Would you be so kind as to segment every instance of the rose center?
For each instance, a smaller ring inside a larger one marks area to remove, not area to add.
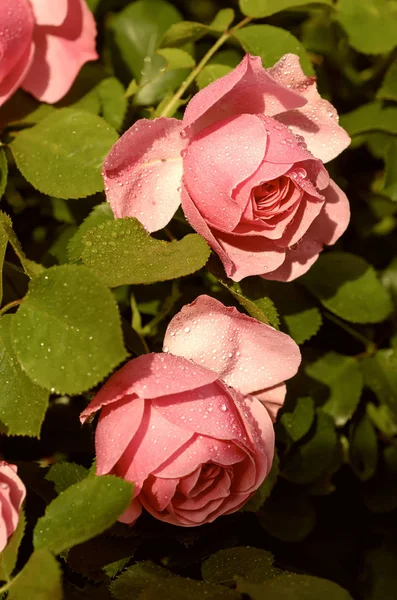
[[[266,182],[252,189],[253,206],[254,216],[261,218],[268,218],[279,212],[281,210],[291,201],[292,196],[296,190],[296,187],[289,177],[285,176],[280,176],[279,178]]]

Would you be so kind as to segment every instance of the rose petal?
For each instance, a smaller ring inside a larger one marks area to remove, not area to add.
[[[68,92],[81,68],[87,61],[94,60],[98,58],[95,48],[96,26],[93,15],[83,0],[69,0],[67,16],[60,27],[36,26],[33,35],[35,50],[31,66],[23,82],[22,88],[29,92],[39,100],[51,103],[57,102]]]
[[[230,441],[216,440],[200,435],[194,435],[189,441],[155,471],[151,474],[164,478],[180,478],[190,474],[203,464],[207,464],[212,462],[224,466],[233,465],[245,459],[246,452]]]
[[[188,475],[180,479],[178,485],[178,489],[183,495],[188,496],[194,492],[192,492],[200,478],[201,474],[202,467],[201,466]]]
[[[296,108],[287,112],[281,111],[277,116],[278,120],[289,127],[293,132],[303,136],[310,151],[324,162],[331,160],[343,151],[350,143],[350,138],[344,129],[338,125],[338,114],[332,105],[318,94],[315,78],[306,77],[301,68],[298,56],[291,54],[285,54],[268,72],[275,80],[300,94],[308,101],[302,108]]]
[[[257,320],[242,314],[233,307],[226,307],[217,300],[202,294],[192,303],[183,307],[181,311],[172,319],[166,331],[164,343],[170,353],[187,358],[214,371],[229,385],[245,394],[278,384],[293,376],[297,371],[300,361],[299,348],[289,336]]]
[[[183,125],[191,136],[212,124],[234,115],[247,113],[272,115],[305,105],[307,100],[300,94],[280,84],[262,67],[261,59],[247,54],[236,68],[230,73],[207,86],[194,96],[186,108],[183,120]]]
[[[31,8],[27,0],[3,0],[0,4],[0,81],[7,77],[20,61],[22,56],[26,56],[27,51],[30,47],[34,24],[34,20]]]
[[[135,494],[137,494],[146,478],[155,471],[182,447],[190,441],[194,434],[190,431],[174,424],[165,419],[161,415],[150,403],[146,403],[143,417],[139,428],[123,455],[119,460],[115,469],[117,474],[123,478],[134,483]]]
[[[158,230],[167,225],[180,204],[180,191],[182,172],[182,160],[181,153],[187,142],[180,136],[181,122],[176,119],[161,118],[153,120],[142,119],[136,122],[114,145],[105,160],[102,172],[104,179],[107,198],[116,218],[129,216],[136,217],[150,232]]]
[[[194,137],[188,146],[183,161],[185,185],[198,210],[210,225],[226,231],[231,231],[238,223],[247,202],[247,197],[241,206],[232,198],[232,190],[258,169],[264,157],[266,148],[266,130],[263,122],[258,116],[245,114],[232,117],[215,124]]]
[[[268,412],[273,422],[275,422],[277,417],[277,413],[284,403],[285,398],[286,394],[286,384],[281,384],[256,393],[252,395],[258,399]]]
[[[144,412],[145,400],[131,396],[126,396],[115,405],[113,404],[104,407],[101,413],[96,430],[95,437],[95,444],[97,461],[96,464],[96,471],[97,475],[103,475],[109,473],[127,448],[140,426]]]
[[[27,46],[24,52],[17,63],[16,63],[7,76],[0,81],[0,106],[2,106],[12,95],[20,85],[29,69],[33,56],[33,46]]]
[[[291,281],[307,272],[317,259],[319,254],[323,248],[323,244],[311,239],[308,233],[301,241],[296,244],[294,248],[287,248],[285,261],[277,270],[261,275],[264,279],[280,281]]]
[[[210,502],[214,500],[224,499],[229,495],[231,479],[226,470],[223,469],[216,478],[212,480],[211,485],[203,490],[200,494],[196,495],[192,498],[184,497],[180,494],[175,497],[172,501],[174,509],[183,510],[198,510],[206,506]]]
[[[112,375],[88,406],[79,416],[82,423],[93,413],[105,406],[115,402],[125,396],[135,394],[141,398],[147,399],[165,396],[191,390],[211,383],[217,379],[217,374],[192,363],[183,358],[161,353],[151,353],[133,359]]]
[[[185,391],[184,393],[156,399],[152,401],[153,405],[160,414],[171,423],[184,427],[193,433],[197,433],[218,439],[229,440],[239,439],[243,442],[248,442],[244,424],[235,405],[240,399],[238,394],[233,394],[234,399],[221,382],[215,382],[192,391]],[[176,335],[181,331],[176,327]]]
[[[328,245],[334,244],[345,231],[349,223],[350,217],[350,209],[349,202],[345,194],[334,181],[331,180],[329,187],[322,192],[326,200],[320,213],[313,223],[308,231],[308,235],[315,240]]]
[[[142,505],[138,498],[134,498],[128,508],[124,512],[117,520],[121,522],[129,525],[133,525],[137,519],[138,519],[142,512]]]
[[[156,477],[150,476],[145,482],[139,497],[145,504],[149,505],[157,511],[161,512],[161,511],[165,510],[172,500],[179,482],[179,479],[163,479]]]
[[[318,198],[304,194],[302,199],[296,212],[294,220],[289,224],[283,236],[278,242],[282,246],[291,246],[300,241],[321,212],[324,205],[324,199],[321,200]]]
[[[68,8],[68,0],[30,0],[35,17],[36,25],[46,25],[57,26],[61,25],[67,16]]]

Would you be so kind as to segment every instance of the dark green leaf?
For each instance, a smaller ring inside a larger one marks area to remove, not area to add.
[[[48,505],[44,516],[39,519],[34,530],[34,549],[46,548],[56,554],[88,540],[108,529],[126,509],[130,503],[132,496],[133,488],[132,484],[114,476],[108,475],[99,477],[91,475],[85,479],[69,487]]]
[[[397,435],[397,422],[396,418],[389,409],[387,405],[383,404],[379,405],[378,406],[372,403],[368,403],[366,407],[367,414],[370,419],[375,426],[383,433],[388,437],[392,437]]]
[[[52,554],[45,549],[35,551],[31,556],[21,572],[15,579],[11,585],[7,600],[63,600],[62,581],[62,574],[60,566]]]
[[[119,576],[110,586],[112,597],[118,600],[129,600],[132,598],[138,598],[138,595],[146,588],[163,580],[168,581],[176,577],[172,572],[149,561],[142,561],[130,567]]]
[[[44,478],[54,483],[55,491],[59,494],[72,485],[81,481],[88,475],[88,469],[78,464],[64,461],[53,464]]]
[[[250,595],[251,600],[332,600],[353,600],[349,593],[337,584],[331,581],[307,575],[299,575],[291,573],[285,573],[259,584],[249,582],[239,581],[238,590]]]
[[[345,30],[348,36],[350,45],[359,52],[367,54],[379,54],[389,52],[395,47],[396,43],[397,14],[392,3],[387,0],[366,0],[364,4],[361,0],[339,0],[337,6],[337,18]]]
[[[381,403],[387,405],[394,414],[397,415],[397,349],[386,349],[378,351],[374,357],[367,358],[361,362],[362,371],[364,376],[364,382],[376,395]]]
[[[288,443],[294,443],[298,441],[308,433],[313,423],[315,416],[314,403],[311,397],[306,397],[304,398],[298,398],[293,412],[283,412],[280,419],[280,422],[284,429]]]
[[[323,411],[332,416],[337,426],[343,426],[352,416],[359,402],[363,386],[363,377],[357,361],[353,357],[345,356],[333,352],[329,352],[306,368],[306,373],[315,380],[327,386],[326,399],[325,403],[321,407]]]
[[[241,44],[244,50],[249,53],[255,55],[260,56],[264,67],[272,67],[285,53],[292,53],[299,56],[303,71],[308,75],[313,75],[314,71],[309,58],[304,48],[296,37],[288,31],[284,29],[267,25],[250,25],[235,32],[234,36]]]
[[[11,335],[14,348],[19,361],[32,380],[44,387],[61,393],[76,394],[88,389],[98,383],[127,357],[123,344],[120,318],[115,300],[109,289],[92,273],[84,267],[80,266],[63,265],[54,267],[32,280],[28,293],[13,320]]]
[[[245,579],[254,583],[259,583],[274,576],[278,570],[273,567],[274,557],[270,552],[258,548],[248,547],[236,547],[218,551],[202,563],[201,570],[202,576],[205,581],[216,584],[230,584],[240,578]]]
[[[78,230],[69,242],[68,247],[68,253],[70,262],[76,262],[81,258],[84,248],[83,238],[88,230],[107,221],[114,219],[112,211],[109,204],[105,202],[94,207],[92,211],[79,227]]]
[[[2,237],[5,235],[22,265],[26,274],[31,278],[36,276],[44,271],[44,267],[26,258],[18,239],[12,227],[12,222],[10,217],[6,214],[0,211],[0,228],[2,230]]]
[[[350,428],[349,445],[349,453],[350,465],[357,476],[360,480],[365,481],[371,478],[375,472],[378,459],[378,446],[376,433],[373,424],[367,415],[363,415],[358,422],[354,423]]]
[[[15,568],[17,561],[19,548],[25,531],[26,521],[23,509],[20,510],[18,526],[12,535],[3,551],[0,554],[0,581],[9,581]]]
[[[389,144],[389,145],[385,155],[385,176],[384,187],[382,193],[388,196],[392,201],[397,201],[397,143],[395,139]]]
[[[157,240],[151,237],[137,219],[127,217],[103,223],[87,232],[83,240],[85,247],[82,256],[83,262],[101,278],[110,288],[125,284],[146,284],[173,279],[194,273],[206,264],[211,250],[203,239],[198,234],[190,234],[179,241],[168,242]]]
[[[247,311],[249,315],[260,321],[270,325],[278,329],[279,325],[279,320],[276,308],[272,300],[267,295],[265,283],[259,278],[252,279],[248,278],[239,283],[235,283],[221,279],[221,282]]]
[[[11,342],[10,328],[15,316],[11,315],[6,315],[0,318],[0,421],[3,427],[5,426],[7,435],[23,435],[35,437],[39,437],[42,423],[46,412],[49,396],[48,391],[35,384],[22,370],[17,358]]]
[[[333,459],[335,449],[337,442],[337,438],[332,418],[318,409],[317,414],[316,426],[310,439],[305,439],[299,444],[294,445],[290,453],[282,470],[282,476],[294,483],[308,483],[312,482],[323,474],[329,467]]]
[[[118,79],[114,77],[109,77],[100,82],[100,83],[97,87],[97,92],[99,97],[101,109],[101,113],[106,122],[110,124],[115,129],[119,131],[123,124],[126,114],[128,104],[124,88]]]
[[[0,200],[6,188],[8,173],[8,166],[6,154],[4,149],[0,147]]]
[[[161,41],[161,47],[179,47],[184,45],[189,42],[193,42],[198,40],[206,34],[209,30],[208,26],[199,23],[187,21],[182,21],[177,23],[172,24],[165,33]]]
[[[65,108],[56,111],[31,128],[23,130],[17,134],[10,147],[18,167],[26,179],[37,189],[46,194],[66,199],[71,198],[81,198],[103,190],[103,181],[101,175],[101,169],[104,158],[118,138],[116,131],[98,116],[79,110]]]
[[[308,273],[301,278],[301,282],[313,293],[328,310],[346,320],[355,323],[376,323],[387,318],[393,308],[390,297],[377,278],[374,269],[362,258],[352,254],[340,252],[332,252],[319,257]]]
[[[311,500],[297,489],[295,489],[289,493],[278,493],[277,488],[274,494],[265,504],[263,508],[258,514],[258,518],[261,525],[270,535],[284,542],[296,542],[304,539],[310,534],[314,527],[316,522],[316,514],[313,506]]]
[[[332,6],[332,0],[239,0],[240,11],[244,14],[256,18],[262,18],[267,17],[278,12],[292,8],[299,7],[313,3],[320,4],[324,4]]]

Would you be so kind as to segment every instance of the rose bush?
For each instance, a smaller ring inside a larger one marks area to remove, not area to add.
[[[83,64],[98,57],[95,49],[96,25],[92,14],[83,0],[3,0],[0,4],[0,106],[20,87],[34,95],[39,100],[50,103],[54,103],[61,99],[69,90]]]
[[[260,58],[247,55],[232,72],[209,85],[194,96],[187,107],[182,121],[164,117],[153,121],[141,119],[130,128],[114,146],[104,162],[103,173],[108,200],[116,217],[135,216],[152,232],[166,226],[181,202],[186,217],[194,229],[204,237],[223,262],[227,275],[237,281],[252,274],[283,281],[291,280],[305,273],[317,258],[324,244],[333,244],[346,229],[349,219],[349,204],[343,191],[330,178],[322,162],[335,158],[349,143],[349,136],[339,125],[336,110],[318,94],[314,78],[305,77],[296,55],[285,55],[272,69],[263,69]]]
[[[26,489],[23,483],[17,474],[17,467],[4,461],[0,461],[0,506],[1,510],[0,527],[0,553],[6,547],[9,537],[14,533],[19,521],[21,507],[26,495]]]
[[[113,473],[134,483],[134,499],[120,521],[133,524],[144,506],[157,519],[181,526],[197,526],[238,510],[252,495],[266,477],[271,467],[274,449],[274,431],[267,407],[273,415],[282,403],[285,392],[284,381],[296,373],[300,360],[299,349],[289,336],[223,305],[213,298],[201,296],[174,317],[166,331],[164,353],[144,355],[130,361],[109,379],[80,417],[83,421],[101,408],[96,433],[97,474]]]

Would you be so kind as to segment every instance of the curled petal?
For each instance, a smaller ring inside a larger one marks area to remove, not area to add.
[[[195,137],[188,146],[183,161],[185,185],[197,208],[210,225],[226,231],[231,231],[238,224],[248,199],[241,206],[232,196],[233,190],[258,169],[265,155],[267,134],[263,121],[258,116],[245,114],[232,117],[208,128]]]
[[[289,336],[237,311],[234,307],[226,307],[214,298],[202,294],[191,304],[187,305],[171,320],[165,335],[164,344],[170,353],[187,358],[216,372],[227,384],[245,394],[276,385],[295,375],[301,360],[299,348]]]
[[[67,16],[59,27],[47,26],[37,26],[34,31],[33,39],[34,45],[34,54],[31,66],[23,82],[22,88],[29,92],[39,100],[51,103],[57,102],[68,92],[81,68],[87,61],[94,60],[98,58],[95,48],[96,26],[94,18],[84,0],[69,0]]]
[[[142,505],[138,498],[134,498],[128,508],[124,512],[118,519],[121,522],[129,525],[133,525],[142,513]]]
[[[102,172],[105,184],[106,195],[116,219],[128,216],[135,217],[151,232],[158,230],[166,226],[171,219],[180,204],[180,192],[182,173],[182,161],[181,152],[187,143],[181,136],[181,123],[176,119],[161,118],[153,120],[142,119],[136,122],[114,145],[105,160]]]
[[[317,259],[324,245],[306,235],[301,241],[296,243],[293,247],[286,249],[286,254],[284,263],[276,270],[263,275],[261,276],[265,279],[280,281],[291,281],[307,272]]]
[[[286,384],[281,384],[267,389],[261,392],[253,394],[259,400],[267,410],[273,422],[277,421],[276,420],[278,411],[283,406],[286,394]]]
[[[89,416],[103,407],[116,402],[125,396],[134,394],[143,399],[150,399],[188,391],[214,382],[218,378],[216,373],[198,365],[193,365],[186,359],[168,354],[152,353],[133,359],[112,375],[88,406],[80,415],[81,422],[85,421]]]
[[[308,231],[308,235],[317,241],[330,245],[334,244],[345,231],[349,223],[350,217],[350,209],[349,202],[345,194],[334,181],[331,180],[330,185],[322,192],[325,197],[325,202],[322,210],[319,215],[315,220]]]
[[[268,72],[273,78],[280,83],[301,94],[307,101],[304,106],[285,111],[280,111],[276,119],[286,125],[295,133],[303,136],[310,151],[324,162],[331,160],[343,151],[350,143],[350,138],[344,129],[338,125],[338,114],[332,105],[326,100],[322,99],[317,90],[315,78],[306,76],[301,69],[298,56],[291,54],[285,54]]]
[[[247,54],[236,68],[225,76],[220,78],[203,89],[193,97],[186,108],[183,120],[183,124],[189,135],[194,135],[214,123],[235,115],[247,113],[272,115],[303,106],[308,101],[301,95],[279,83],[267,70],[262,67],[261,59]]]

